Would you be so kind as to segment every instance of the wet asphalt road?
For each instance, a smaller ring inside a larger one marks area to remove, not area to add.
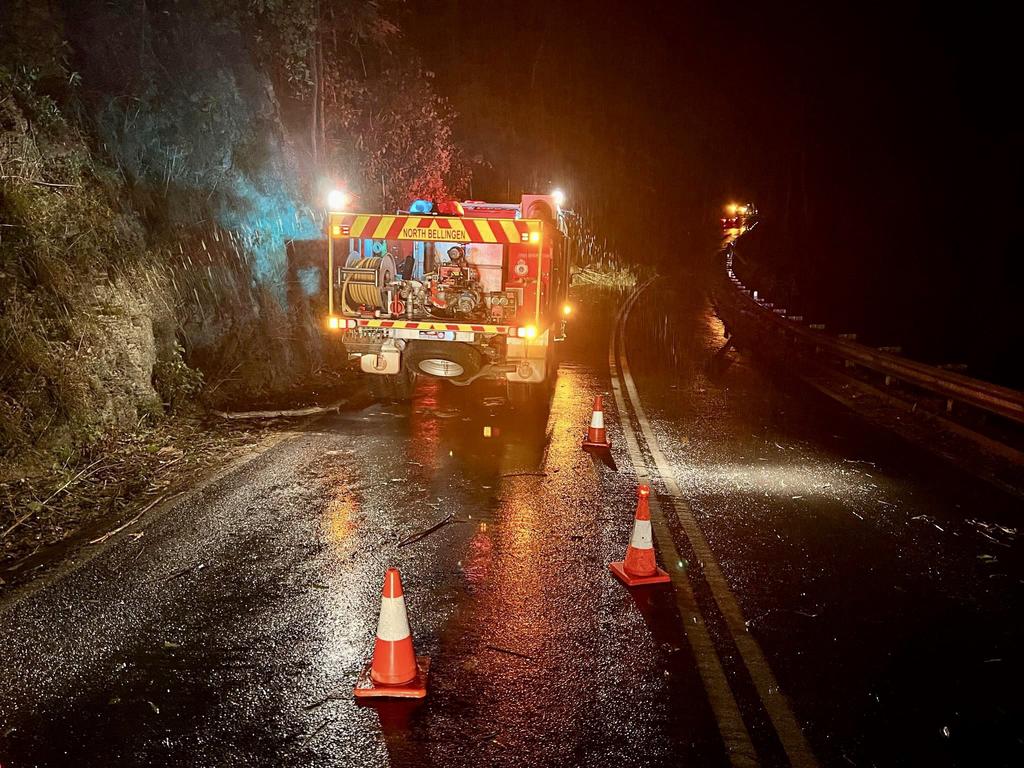
[[[84,560],[0,608],[0,766],[41,765],[454,765],[728,765],[723,743],[670,589],[630,594],[609,575],[607,563],[622,556],[632,523],[634,479],[610,397],[605,406],[621,472],[596,468],[578,446],[594,394],[610,390],[606,351],[614,307],[584,302],[547,412],[513,411],[485,388],[469,391],[427,383],[411,405],[379,405],[321,420],[206,485]],[[628,334],[631,366],[659,441],[749,623],[822,765],[1020,765],[1023,757],[1019,688],[1023,565],[1015,535],[1019,505],[879,435],[775,376],[759,372],[734,352],[716,356],[722,333],[697,289],[670,293],[659,286],[637,305]],[[401,567],[417,652],[432,657],[428,697],[421,703],[355,704],[350,688],[372,649],[384,570]],[[780,747],[678,526],[672,528],[729,681],[763,765],[785,764]],[[453,513],[457,520],[407,547],[397,543]]]

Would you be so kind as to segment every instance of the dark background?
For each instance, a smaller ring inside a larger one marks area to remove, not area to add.
[[[756,202],[763,222],[741,246],[740,273],[751,285],[838,331],[857,331],[866,342],[903,345],[906,353],[935,362],[967,362],[971,373],[1020,386],[1024,380],[1015,370],[1023,341],[1015,301],[1022,285],[1014,228],[1021,206],[1021,127],[1016,106],[1020,73],[1013,19],[1003,8],[930,4],[754,4],[518,2],[497,4],[441,0],[409,4],[403,26],[459,113],[458,134],[476,160],[473,195],[496,199],[557,183],[566,188],[575,207],[627,257],[653,263],[680,279],[694,267],[710,268],[709,247],[722,205],[732,199]]]

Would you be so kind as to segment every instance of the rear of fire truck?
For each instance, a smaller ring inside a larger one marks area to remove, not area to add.
[[[497,204],[478,201],[433,203],[420,200],[393,216],[331,211],[329,217],[329,329],[338,333],[349,354],[359,357],[361,370],[370,376],[371,392],[381,399],[409,399],[420,376],[430,376],[463,386],[485,377],[506,382],[510,400],[520,403],[542,400],[555,375],[554,342],[562,337],[568,308],[569,269],[560,209],[553,195],[524,195],[518,203]]]

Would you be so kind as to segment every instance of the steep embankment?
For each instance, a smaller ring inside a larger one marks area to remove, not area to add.
[[[440,196],[467,176],[450,136],[450,117],[413,56],[404,54],[397,30],[374,3],[314,4],[297,0],[261,4],[237,1],[139,4],[128,0],[84,0],[51,3],[11,0],[0,9],[0,461],[23,469],[32,455],[77,455],[108,434],[148,424],[202,395],[228,404],[288,391],[340,370],[345,356],[320,338],[324,277],[318,255],[323,212],[313,207],[329,183],[343,181],[367,207],[389,206],[418,193]]]

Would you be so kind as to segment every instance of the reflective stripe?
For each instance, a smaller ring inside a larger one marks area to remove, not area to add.
[[[632,547],[638,549],[653,549],[652,529],[652,525],[650,520],[635,520],[631,543]]]
[[[395,222],[396,217],[390,216],[383,216],[371,236],[374,239],[383,239],[387,234]]]
[[[404,597],[390,598],[382,596],[381,608],[376,637],[381,640],[391,642],[402,640],[409,637],[410,633]]]
[[[335,225],[348,237],[357,238],[443,242],[474,242],[516,244],[528,243],[530,234],[542,232],[543,222],[533,219],[512,220],[501,219],[399,215],[374,215],[343,213],[332,213],[329,218],[333,233]]]
[[[482,241],[486,243],[496,243],[498,238],[493,231],[492,222],[484,220],[479,220],[477,225]]]
[[[500,325],[455,324],[414,321],[368,319],[358,319],[356,322],[359,327],[371,327],[405,329],[434,330],[445,330],[501,334],[510,334],[511,326]]]
[[[603,429],[604,427],[603,411],[594,411],[592,417],[590,427],[593,429]]]
[[[353,237],[360,237],[370,218],[368,215],[357,215],[351,225],[350,235]]]

